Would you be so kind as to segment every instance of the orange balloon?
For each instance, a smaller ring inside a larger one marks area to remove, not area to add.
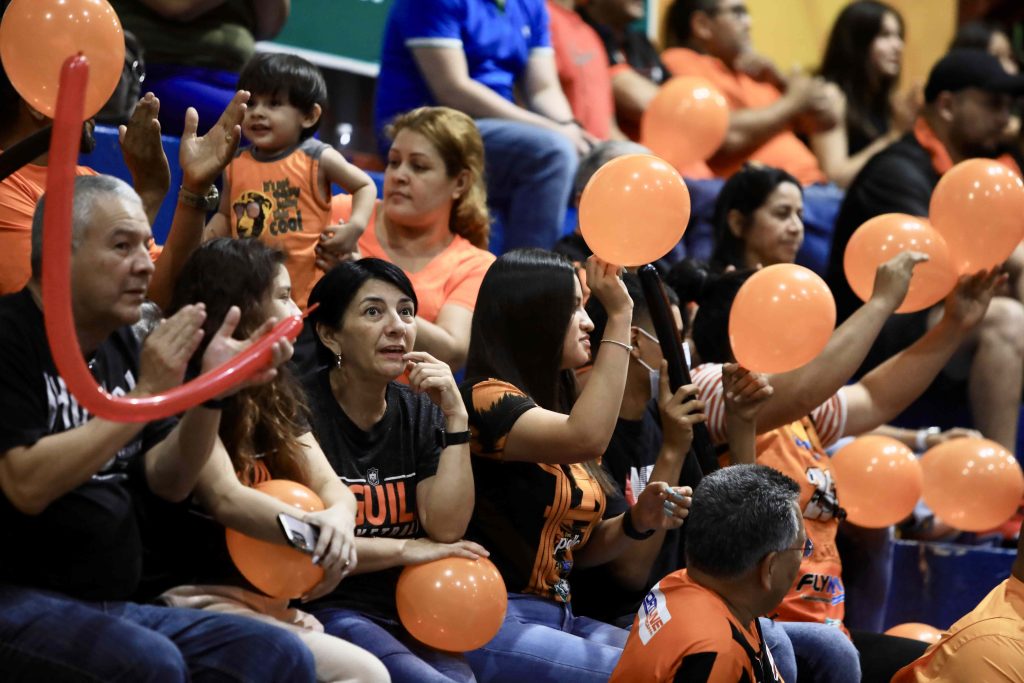
[[[1004,262],[1024,237],[1024,183],[1015,172],[994,159],[967,159],[956,165],[942,176],[931,197],[929,214],[932,225],[946,240],[954,266],[959,274],[968,274],[996,266]]]
[[[912,451],[897,440],[888,437],[869,435],[858,438],[839,450],[831,461],[839,502],[847,512],[849,521],[859,526],[870,528],[883,528],[898,523],[911,513],[921,495],[922,487],[922,473],[920,464]]]
[[[818,355],[830,339],[835,325],[836,313],[834,298],[824,281],[810,269],[794,264],[776,264],[756,272],[745,282],[737,293],[730,312],[729,323],[730,344],[736,360],[745,367],[756,372],[781,373],[800,367]]]
[[[931,644],[939,641],[942,636],[942,632],[934,627],[923,623],[911,622],[893,626],[884,633],[888,635],[917,640]]]
[[[111,97],[119,81],[124,67],[125,45],[121,24],[116,13],[106,0],[13,0],[4,14],[0,29],[0,58],[13,86],[30,106],[50,118],[54,118],[61,65],[69,57],[82,52],[88,60],[89,70],[84,117],[89,118],[96,114]]]
[[[851,236],[844,255],[844,271],[851,288],[863,301],[868,301],[873,291],[876,269],[880,264],[905,251],[923,252],[929,256],[929,260],[915,267],[906,298],[896,312],[905,313],[923,310],[942,300],[956,286],[957,274],[953,267],[948,248],[942,236],[923,219],[904,214],[893,213],[879,215],[865,222]]]
[[[665,255],[678,243],[686,229],[690,214],[690,196],[683,179],[675,169],[663,160],[650,155],[632,154],[613,159],[602,166],[589,180],[580,198],[579,219],[583,238],[594,253],[607,262],[623,266],[639,266],[655,261]]]
[[[272,543],[253,538],[229,528],[226,532],[226,540],[229,553],[237,569],[252,585],[272,597],[293,599],[305,594],[322,580],[324,571],[321,567],[312,563],[312,556],[286,545]],[[322,511],[325,507],[316,493],[301,484],[286,480],[270,480],[257,485],[255,489],[306,512]]]
[[[501,575],[492,562],[484,558],[474,560],[458,557],[451,557],[423,564],[406,566],[399,577],[396,589],[396,598],[399,617],[408,632],[419,641],[437,649],[453,652],[464,652],[482,647],[495,636],[503,623],[507,606],[507,591]]]
[[[644,112],[641,124],[641,143],[678,169],[693,163],[706,160],[714,155],[725,139],[729,121],[729,108],[725,98],[718,89],[705,79],[697,77],[674,77],[661,86]]]
[[[983,531],[991,529],[1006,521],[1017,509],[1024,494],[1024,476],[1015,458],[999,444],[986,439],[972,438],[959,438],[940,444],[927,451],[922,458],[924,501],[941,520],[955,528],[966,531]]]

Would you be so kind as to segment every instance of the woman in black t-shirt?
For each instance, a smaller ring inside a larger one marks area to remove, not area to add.
[[[353,528],[356,506],[353,495],[339,483],[306,423],[301,387],[284,365],[269,383],[243,389],[227,398],[203,404],[220,413],[218,440],[196,484],[194,504],[214,518],[215,524],[192,513],[176,530],[176,535],[188,537],[189,546],[180,552],[188,558],[182,564],[189,583],[166,591],[160,598],[171,606],[202,609],[251,617],[294,631],[313,652],[318,681],[384,682],[389,678],[380,662],[367,651],[324,633],[322,627],[311,615],[289,607],[289,599],[268,597],[245,580],[229,560],[223,526],[265,541],[286,544],[276,517],[282,512],[318,527],[320,536],[310,561],[322,565],[325,578],[304,597],[312,598],[330,591],[356,565]],[[170,311],[199,302],[206,304],[205,340],[220,329],[244,340],[275,319],[299,313],[291,297],[291,283],[284,265],[285,255],[256,240],[217,239],[202,245],[184,266],[174,292]],[[250,486],[272,478],[294,480],[311,488],[327,506],[323,511],[303,514],[287,504]],[[206,344],[201,342],[193,357],[201,358]]]
[[[461,656],[437,651],[415,641],[398,622],[394,594],[401,567],[454,556],[474,559],[489,554],[482,546],[462,540],[475,501],[469,457],[467,412],[449,367],[424,352],[415,352],[417,297],[409,280],[399,267],[379,259],[364,259],[335,266],[316,284],[309,299],[321,360],[326,367],[305,380],[314,431],[338,477],[357,495],[356,542],[360,562],[353,575],[311,608],[329,632],[364,647],[382,659],[394,681],[473,681],[473,674]],[[394,381],[406,373],[408,386]]]
[[[508,612],[501,630],[487,646],[466,654],[480,680],[493,681],[564,680],[605,682],[618,661],[628,632],[591,619],[575,617],[570,607],[569,575],[574,565],[591,566],[606,563],[658,529],[680,526],[690,501],[662,481],[648,484],[633,507],[613,518],[602,520],[610,483],[597,462],[611,440],[624,390],[628,363],[632,302],[619,276],[621,269],[592,257],[587,261],[586,283],[608,312],[608,322],[588,382],[577,398],[573,369],[589,361],[591,322],[583,307],[581,282],[570,262],[550,252],[533,249],[508,252],[494,263],[483,280],[473,322],[464,395],[470,414],[472,461],[477,503],[467,536],[486,545],[509,590]]]

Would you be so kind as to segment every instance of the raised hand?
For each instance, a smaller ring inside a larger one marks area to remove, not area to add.
[[[639,531],[671,529],[680,527],[688,515],[692,499],[692,489],[688,487],[670,487],[666,482],[649,482],[640,495],[635,505],[630,509],[634,527]]]
[[[203,355],[202,368],[204,372],[215,368],[245,350],[273,328],[277,321],[273,318],[269,319],[262,325],[246,340],[237,340],[232,336],[239,322],[241,314],[238,306],[232,306],[228,311],[220,327],[211,340]],[[265,369],[256,373],[249,379],[230,389],[218,398],[228,396],[246,387],[269,382],[277,376],[277,368],[291,357],[293,350],[292,344],[285,338],[275,343],[272,348],[271,358]]]
[[[205,194],[234,156],[241,137],[241,125],[250,95],[247,91],[237,91],[214,126],[202,137],[196,135],[199,123],[197,111],[191,107],[186,110],[184,129],[180,144],[179,159],[185,189],[201,195]]]
[[[403,358],[410,363],[408,374],[410,385],[415,392],[426,392],[431,401],[440,408],[446,418],[465,416],[467,412],[450,367],[427,353],[414,351],[405,354]]]
[[[203,337],[202,327],[206,316],[205,304],[195,304],[183,307],[170,318],[161,321],[146,339],[141,351],[139,377],[136,389],[144,395],[157,394],[175,387],[181,384],[190,359],[198,347]]]
[[[774,392],[765,374],[752,372],[736,363],[725,363],[723,367],[722,379],[723,383],[723,392],[727,414],[731,415],[747,422],[754,422],[758,414]]]
[[[620,276],[624,270],[619,266],[607,263],[596,256],[592,256],[587,259],[586,266],[586,272],[587,284],[592,293],[602,304],[610,316],[617,313],[632,313],[633,303]]]
[[[667,362],[663,360],[661,364],[658,405],[663,429],[663,442],[677,453],[685,454],[689,451],[693,437],[693,426],[706,420],[704,412],[705,402],[695,399],[698,393],[696,385],[682,385],[674,394],[670,392],[668,375]]]
[[[160,105],[158,98],[151,92],[146,94],[135,106],[127,124],[118,126],[118,136],[124,161],[133,179],[133,185],[147,207],[154,203],[157,210],[170,188],[171,174],[168,161],[161,140],[161,129],[158,117]]]
[[[908,291],[913,272],[915,266],[928,260],[928,255],[921,252],[906,251],[879,265],[876,271],[872,300],[881,300],[894,311],[901,305]]]
[[[945,299],[944,317],[958,324],[961,329],[968,329],[978,324],[984,317],[990,302],[996,291],[1007,282],[1008,277],[999,267],[986,271],[980,271],[972,275],[961,276],[956,287]]]

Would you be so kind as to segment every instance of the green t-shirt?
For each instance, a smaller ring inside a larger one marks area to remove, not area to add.
[[[239,71],[254,52],[256,16],[249,0],[226,0],[223,4],[188,22],[181,22],[165,18],[143,5],[140,0],[110,0],[124,28],[135,35],[143,47],[145,62],[155,64],[161,63]]]

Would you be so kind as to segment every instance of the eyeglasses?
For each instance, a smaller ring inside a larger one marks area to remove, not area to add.
[[[733,6],[716,8],[708,13],[714,16],[720,14],[727,13],[731,14],[734,18],[741,19],[749,16],[749,9],[743,4]]]
[[[803,545],[795,547],[789,547],[784,549],[785,551],[794,550],[798,550],[802,552],[802,556],[804,559],[808,558],[813,554],[814,546],[812,541],[809,536],[807,536]]]

